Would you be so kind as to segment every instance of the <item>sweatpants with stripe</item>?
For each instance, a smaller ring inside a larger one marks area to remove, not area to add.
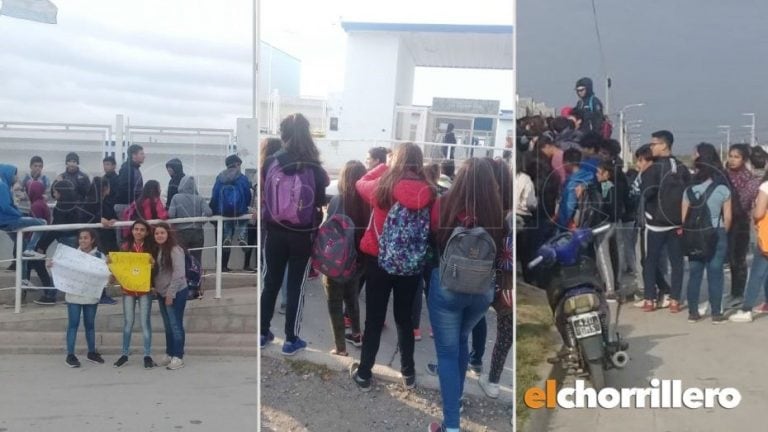
[[[311,251],[311,233],[283,230],[275,228],[267,228],[264,249],[264,255],[266,267],[263,290],[260,303],[261,321],[261,334],[268,334],[280,288],[287,268],[287,300],[285,326],[286,341],[294,342],[299,335],[300,331],[304,301],[304,293]]]

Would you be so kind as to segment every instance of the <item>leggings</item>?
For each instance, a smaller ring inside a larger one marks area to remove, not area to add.
[[[492,383],[499,383],[501,374],[508,354],[513,343],[514,313],[497,314],[497,336],[492,353],[491,366],[489,373],[489,381]]]

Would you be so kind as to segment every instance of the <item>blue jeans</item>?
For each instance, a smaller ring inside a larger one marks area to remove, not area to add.
[[[484,313],[481,318],[473,328],[472,331],[472,339],[471,343],[472,349],[470,353],[469,363],[476,366],[482,366],[482,359],[484,355],[487,337],[487,323],[485,315]]]
[[[133,324],[134,324],[136,303],[139,303],[140,315],[140,321],[142,329],[144,348],[144,356],[151,356],[151,351],[152,333],[150,316],[152,299],[151,295],[147,294],[136,297],[128,295],[123,295],[124,328],[123,331],[123,349],[122,354],[126,356],[130,355],[130,347]]]
[[[229,239],[233,242],[242,240],[247,242],[247,228],[248,220],[230,220],[223,222],[223,239]]]
[[[706,268],[709,297],[712,312],[712,316],[717,316],[722,315],[722,300],[724,288],[724,271],[723,267],[728,249],[728,241],[727,234],[724,228],[717,228],[717,245],[713,257],[708,261],[689,260],[689,278],[687,291],[689,314],[698,314],[699,298],[704,269]]]
[[[95,318],[98,304],[89,304],[85,305],[69,303],[67,304],[68,318],[68,325],[66,337],[66,342],[67,354],[74,354],[76,337],[80,322],[80,316],[82,312],[85,331],[86,341],[89,353],[96,352],[95,345]]]
[[[761,287],[763,288],[765,295],[765,301],[768,301],[768,259],[756,245],[754,249],[753,259],[749,273],[744,295],[744,300],[742,306],[742,311],[750,311],[755,306]]]
[[[170,307],[165,305],[165,297],[158,295],[158,300],[160,313],[163,320],[166,340],[166,354],[170,357],[177,357],[181,359],[184,355],[185,337],[185,332],[183,324],[184,313],[190,289],[186,288],[177,292],[172,304]]]
[[[433,329],[435,345],[439,367],[438,371],[443,403],[443,422],[446,428],[459,428],[460,421],[459,404],[460,397],[463,393],[464,383],[470,357],[468,343],[469,334],[486,313],[493,299],[494,291],[490,286],[486,294],[480,295],[462,294],[449,291],[440,285],[439,274],[439,268],[432,272],[429,294],[428,305],[430,320]]]

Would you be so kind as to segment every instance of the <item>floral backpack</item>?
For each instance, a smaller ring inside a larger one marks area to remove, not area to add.
[[[429,241],[430,227],[430,211],[429,207],[416,210],[409,209],[399,203],[395,203],[390,209],[385,220],[381,235],[377,231],[379,250],[378,263],[381,268],[391,275],[406,276],[413,276],[421,273],[425,263]]]

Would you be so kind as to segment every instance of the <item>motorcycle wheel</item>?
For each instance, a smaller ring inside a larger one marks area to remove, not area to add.
[[[605,387],[605,372],[603,366],[603,362],[599,359],[587,362],[588,371],[589,371],[590,380],[594,389],[598,391]]]

